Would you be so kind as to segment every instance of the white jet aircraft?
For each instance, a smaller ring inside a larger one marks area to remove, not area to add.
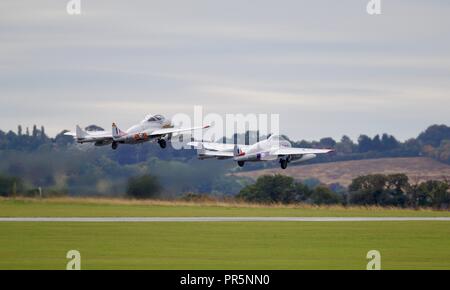
[[[325,154],[335,151],[331,149],[294,148],[289,141],[280,136],[274,135],[267,139],[256,143],[252,145],[241,145],[227,144],[208,142],[202,142],[196,141],[187,143],[189,146],[193,146],[197,150],[198,158],[203,159],[213,158],[220,159],[228,159],[233,158],[241,168],[246,162],[269,161],[278,160],[282,169],[286,169],[288,164],[292,162],[300,162],[309,160],[315,158],[319,154]]]
[[[117,149],[119,144],[136,144],[151,141],[155,141],[159,144],[161,148],[166,148],[168,142],[171,138],[173,134],[190,131],[210,128],[208,126],[185,128],[174,128],[170,120],[166,120],[162,115],[147,115],[144,120],[125,131],[120,130],[114,122],[112,125],[112,131],[85,131],[77,125],[75,133],[71,132],[64,133],[66,135],[73,136],[78,143],[93,143],[97,146],[103,146],[111,144],[113,150]]]

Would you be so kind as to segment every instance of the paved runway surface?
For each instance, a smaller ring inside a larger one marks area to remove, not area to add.
[[[360,222],[393,221],[450,221],[450,217],[7,217],[3,218],[0,218],[0,222],[110,222],[108,223],[115,222]]]

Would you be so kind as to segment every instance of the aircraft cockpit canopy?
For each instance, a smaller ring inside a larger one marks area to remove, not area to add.
[[[290,147],[292,146],[290,142],[283,136],[277,135],[271,135],[268,140],[269,142],[278,144],[278,146],[285,147]]]
[[[144,119],[145,122],[150,122],[161,121],[165,119],[164,116],[157,114],[159,115],[149,115],[151,114],[147,115]]]
[[[268,139],[272,141],[287,141],[285,137],[278,135],[273,135],[268,138]]]

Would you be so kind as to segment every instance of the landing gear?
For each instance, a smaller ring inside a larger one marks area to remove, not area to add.
[[[166,148],[167,144],[166,140],[162,139],[160,139],[159,138],[158,143],[162,149]]]
[[[282,169],[286,169],[288,164],[288,160],[284,159],[280,159],[280,165]]]
[[[244,161],[237,161],[237,163],[239,167],[243,167],[245,163]]]
[[[113,142],[112,145],[111,144],[113,150],[116,150],[118,147],[118,143],[117,142]]]

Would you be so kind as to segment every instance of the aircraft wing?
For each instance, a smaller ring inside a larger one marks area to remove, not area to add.
[[[233,158],[233,152],[223,151],[214,151],[204,150],[199,152],[199,156],[204,156],[222,158],[220,159],[229,158]]]
[[[206,142],[195,141],[187,143],[188,146],[192,146],[196,149],[204,149],[212,151],[228,151],[233,152],[234,146],[233,144],[224,144],[220,143]]]
[[[287,147],[285,148],[279,148],[272,151],[271,150],[271,154],[276,155],[295,155],[314,154],[324,154],[329,153],[335,151],[332,149],[323,149],[303,148],[295,148]]]
[[[156,136],[170,134],[179,133],[184,132],[197,130],[206,129],[210,127],[209,125],[205,126],[201,126],[188,128],[167,128],[159,129],[154,131],[149,134],[151,136]]]
[[[64,135],[66,136],[70,136],[75,138],[76,137],[76,133],[72,132],[65,132]]]
[[[187,143],[188,146],[192,146],[196,149],[203,149],[211,151],[218,151],[229,152],[233,153],[235,144],[230,144],[218,143],[210,142],[195,141]],[[238,145],[240,149],[246,150],[249,146],[247,145]]]
[[[99,131],[99,134],[95,134],[89,133],[90,134],[86,136],[92,139],[101,140],[113,140],[113,137],[111,133],[107,132],[104,132],[100,133]]]
[[[194,141],[187,143],[188,146],[192,146],[197,149],[197,153],[200,159],[211,158],[223,159],[234,158],[234,150],[235,144],[228,144],[209,142],[198,141]],[[250,147],[247,145],[237,145],[241,148],[245,148]]]

